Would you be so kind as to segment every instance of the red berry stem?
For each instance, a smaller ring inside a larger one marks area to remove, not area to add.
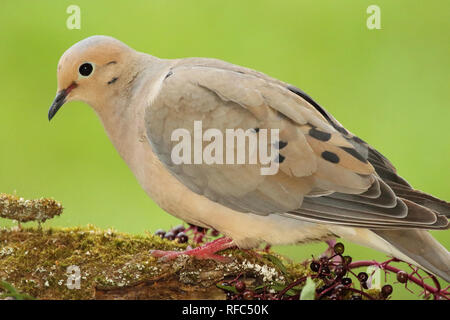
[[[445,289],[442,290],[438,281],[433,275],[431,278],[435,284],[436,288],[429,285],[424,282],[424,279],[420,279],[413,275],[415,273],[417,274],[417,270],[412,274],[409,274],[408,275],[408,280],[423,288],[434,296],[435,299],[443,298],[450,301],[450,292]],[[404,270],[389,265],[389,263],[394,262],[403,262],[400,260],[394,258],[381,263],[374,261],[365,261],[367,260],[353,262],[347,267],[350,269],[358,268],[360,267],[377,266],[383,270],[392,272],[397,273]]]
[[[279,293],[277,297],[279,299],[281,299],[287,291],[288,291],[294,287],[300,284],[305,281],[306,281],[307,277],[308,276],[303,276],[305,277],[300,278],[297,280],[293,282],[287,286],[282,290]],[[313,279],[317,277],[317,275],[312,275],[311,278]]]
[[[337,287],[335,286],[342,285],[338,282],[335,283],[331,286],[324,290],[319,294],[319,298],[323,296],[327,293],[335,288]]]

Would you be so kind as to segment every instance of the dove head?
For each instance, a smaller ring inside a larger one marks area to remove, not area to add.
[[[86,102],[95,109],[102,107],[102,100],[112,96],[118,93],[118,84],[124,81],[130,73],[129,69],[133,64],[131,60],[136,52],[118,40],[111,37],[103,36],[92,36],[81,41],[75,44],[66,51],[61,57],[57,67],[58,85],[57,94],[49,110],[48,117],[51,120],[64,103],[75,100]]]

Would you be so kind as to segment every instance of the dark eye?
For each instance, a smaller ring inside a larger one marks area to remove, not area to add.
[[[93,69],[93,65],[90,63],[83,63],[79,68],[79,72],[82,76],[86,77],[90,75],[92,73]]]

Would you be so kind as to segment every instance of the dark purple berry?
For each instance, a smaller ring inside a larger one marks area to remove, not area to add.
[[[246,287],[246,284],[242,281],[237,281],[235,285],[235,287],[238,292],[242,292],[245,291]]]
[[[167,232],[164,236],[165,239],[170,240],[174,240],[175,238],[175,234],[173,232],[169,231],[170,232]]]
[[[185,232],[181,232],[176,235],[176,239],[177,239],[179,243],[186,243],[188,241],[188,237]]]
[[[164,230],[160,229],[158,229],[155,233],[155,235],[160,237],[163,238],[164,238],[164,237],[166,233]]]
[[[346,270],[344,266],[340,265],[339,265],[335,267],[334,273],[335,273],[337,277],[341,277],[345,275],[346,274]]]
[[[390,285],[384,285],[381,290],[382,295],[385,297],[387,297],[392,294],[393,290],[393,287]]]
[[[408,274],[404,271],[401,271],[397,272],[397,280],[401,283],[406,283],[408,280]]]
[[[344,264],[349,265],[352,261],[352,260],[351,256],[343,256],[343,258]]]
[[[358,277],[358,280],[363,283],[365,283],[368,279],[368,274],[365,272],[360,272],[357,277]]]
[[[313,272],[318,272],[320,268],[320,264],[318,262],[314,261],[312,263],[311,261],[310,268]]]
[[[183,225],[179,225],[173,228],[172,229],[171,231],[176,235],[181,232],[184,232],[185,231],[185,227]]]
[[[204,233],[206,230],[207,229],[199,226],[196,226],[196,231],[200,233]]]
[[[342,296],[345,292],[346,287],[341,284],[340,284],[338,285],[334,288],[335,295],[336,294],[340,296]]]
[[[242,296],[244,300],[252,300],[254,296],[253,292],[248,290],[247,290],[243,292]]]
[[[347,278],[343,278],[341,281],[343,285],[350,285],[352,282],[351,278],[345,277]]]
[[[344,246],[342,243],[336,243],[333,248],[335,253],[339,255],[342,255],[344,252],[345,247]]]
[[[328,265],[324,266],[323,266],[321,270],[321,274],[324,275],[326,275],[330,273],[330,269]]]

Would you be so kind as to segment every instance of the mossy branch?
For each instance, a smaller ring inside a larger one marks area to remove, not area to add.
[[[40,299],[226,299],[226,292],[218,288],[216,283],[241,276],[249,286],[256,286],[285,283],[308,274],[307,268],[300,264],[295,264],[273,254],[262,253],[258,256],[251,252],[230,249],[221,253],[232,258],[230,263],[220,263],[210,260],[198,260],[184,256],[172,261],[161,262],[151,255],[150,250],[183,250],[188,245],[162,239],[158,236],[148,235],[142,236],[119,233],[112,230],[102,230],[90,226],[86,228],[52,229],[9,229],[5,228],[0,230],[0,278],[9,283],[19,291]],[[74,274],[72,265],[79,269],[79,275]],[[78,290],[74,284],[78,279],[80,285]]]
[[[31,200],[25,200],[24,198],[13,195],[2,193],[0,193],[0,217],[14,220],[21,222],[36,221],[40,223],[59,215],[63,212],[63,206],[57,201],[50,198],[43,198]]]

